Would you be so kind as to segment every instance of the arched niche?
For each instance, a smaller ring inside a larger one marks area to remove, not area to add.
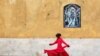
[[[65,5],[64,8],[64,27],[67,28],[77,28],[81,27],[81,7],[79,5],[75,4],[67,4],[69,5]]]

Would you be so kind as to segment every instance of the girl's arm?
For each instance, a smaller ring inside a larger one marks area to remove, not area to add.
[[[49,44],[49,45],[53,45],[57,43],[57,39],[55,42]]]
[[[64,45],[65,44],[66,45],[62,48],[70,47],[63,39],[62,41]]]

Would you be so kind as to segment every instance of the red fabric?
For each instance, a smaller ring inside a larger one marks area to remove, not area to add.
[[[53,50],[45,50],[43,51],[49,55],[47,56],[70,56],[68,54],[64,49],[65,47],[69,47],[69,45],[65,42],[63,41],[61,37],[57,39],[54,43],[50,43],[50,45],[52,45],[57,44],[57,48]],[[65,44],[65,46],[62,46],[62,44]]]

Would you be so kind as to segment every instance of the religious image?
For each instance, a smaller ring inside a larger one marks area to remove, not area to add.
[[[65,6],[64,9],[64,25],[65,29],[66,27],[70,28],[74,28],[81,27],[81,9],[79,5],[73,4],[69,4]]]

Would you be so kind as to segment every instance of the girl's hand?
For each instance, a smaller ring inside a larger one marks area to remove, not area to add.
[[[67,47],[70,47],[68,44]]]
[[[49,45],[51,46],[53,44],[50,43]]]
[[[71,47],[69,45],[65,46],[62,48]]]

